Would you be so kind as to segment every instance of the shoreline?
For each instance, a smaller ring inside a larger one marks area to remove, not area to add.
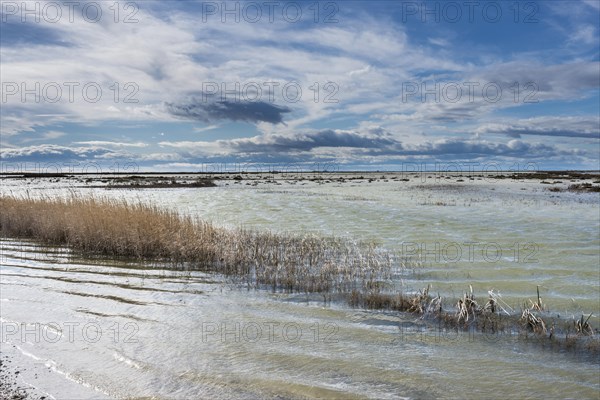
[[[25,381],[25,379],[34,381],[38,381],[39,377],[44,371],[38,366],[34,364],[28,364],[22,359],[18,359],[17,354],[9,348],[15,346],[3,341],[0,353],[0,399],[21,400],[47,400],[54,399],[54,396],[46,394],[31,384]],[[27,376],[27,378],[22,377]]]
[[[51,360],[42,360],[33,356],[9,341],[1,343],[0,354],[0,400],[51,400],[74,399],[105,399],[111,397],[70,378],[58,369]]]
[[[0,173],[0,181],[13,182],[23,182],[28,185],[39,183],[62,183],[73,189],[130,189],[134,190],[149,189],[176,189],[180,188],[197,189],[236,185],[253,186],[251,187],[288,184],[301,186],[308,184],[329,185],[389,183],[409,187],[422,184],[423,188],[440,186],[452,188],[466,188],[478,184],[495,184],[511,182],[525,184],[538,184],[543,191],[551,193],[600,193],[600,171],[555,171],[521,172],[502,171],[486,172],[469,171],[468,173],[451,171],[415,172],[368,172],[352,171],[344,172],[312,171],[279,171],[257,172],[227,172],[171,173],[150,172],[78,173],[43,173],[21,172]]]
[[[20,400],[31,399],[35,398],[28,394],[27,388],[21,386],[17,381],[18,376],[22,371],[12,362],[13,360],[7,355],[0,351],[0,398],[3,399]],[[41,400],[44,400],[44,397],[37,397]]]

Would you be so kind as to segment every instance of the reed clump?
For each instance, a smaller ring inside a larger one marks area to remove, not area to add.
[[[439,328],[476,332],[488,335],[516,335],[527,340],[558,351],[580,352],[588,356],[597,358],[600,354],[600,332],[589,324],[592,314],[577,319],[569,320],[554,318],[547,312],[539,294],[539,286],[537,292],[537,301],[528,300],[520,314],[503,301],[500,295],[492,290],[488,291],[488,298],[485,304],[477,302],[471,286],[452,308],[444,309],[441,295],[430,295],[431,286],[410,294],[377,292],[366,292],[352,291],[349,297],[349,302],[352,306],[373,309],[384,309],[409,313],[437,324]]]
[[[315,235],[296,235],[257,231],[240,228],[228,229],[216,226],[203,220],[140,202],[129,202],[122,200],[71,195],[65,198],[40,198],[5,196],[0,197],[0,233],[4,236],[31,238],[50,244],[66,245],[87,254],[185,263],[194,267],[241,278],[258,285],[266,285],[291,292],[349,292],[353,290],[368,291],[379,290],[381,283],[391,277],[391,256],[373,244]]]

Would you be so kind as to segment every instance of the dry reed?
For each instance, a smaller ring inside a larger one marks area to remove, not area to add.
[[[0,233],[4,236],[31,238],[50,244],[66,245],[87,254],[91,254],[186,263],[198,269],[203,269],[243,278],[250,282],[292,292],[349,292],[353,290],[369,291],[378,290],[391,275],[391,260],[389,254],[372,244],[316,235],[291,235],[242,229],[225,229],[196,218],[140,202],[72,195],[66,198],[40,198],[5,196],[0,197]]]

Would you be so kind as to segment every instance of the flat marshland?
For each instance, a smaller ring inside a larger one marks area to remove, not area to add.
[[[288,174],[222,174],[210,178],[193,174],[27,176],[5,176],[0,198],[2,242],[2,321],[17,354],[30,354],[107,397],[138,396],[201,396],[370,397],[476,397],[496,391],[513,397],[556,396],[592,397],[597,393],[599,229],[598,175],[582,173],[543,173],[533,176],[448,174],[443,177],[382,172],[292,176]],[[76,340],[41,340],[22,345],[17,324],[36,323],[75,326]],[[80,328],[92,324],[104,333],[97,341],[83,340]],[[61,385],[47,375],[45,390],[60,392]],[[69,388],[71,397],[87,397],[86,388]],[[100,365],[101,374],[88,371],[89,362]],[[120,329],[119,341],[113,340],[116,327]]]

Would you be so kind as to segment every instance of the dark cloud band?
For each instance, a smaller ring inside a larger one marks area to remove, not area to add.
[[[172,115],[181,118],[206,122],[220,120],[241,121],[253,123],[266,122],[273,124],[283,123],[283,115],[292,111],[286,107],[281,107],[261,101],[254,102],[246,101],[232,101],[224,100],[222,101],[204,100],[200,97],[193,97],[189,101],[178,103],[165,103],[167,111]]]

